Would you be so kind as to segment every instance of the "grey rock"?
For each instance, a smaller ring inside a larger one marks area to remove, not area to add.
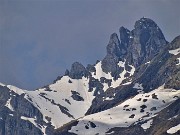
[[[21,116],[32,118],[36,117],[36,124],[37,122],[40,125],[46,124],[44,123],[42,115],[39,110],[35,107],[28,101],[24,98],[24,95],[18,95],[12,91],[11,91],[6,87],[4,87],[0,86],[0,100],[1,104],[0,111],[0,117],[3,119],[0,119],[0,134],[3,135],[22,135],[20,134],[27,135],[31,134],[34,135],[41,135],[43,134],[39,128],[38,128],[30,122],[26,120],[21,119]],[[10,101],[12,108],[13,106],[14,111],[12,111],[4,105],[5,105],[7,101],[11,96],[11,101]],[[16,95],[14,96],[11,95]]]
[[[83,76],[87,77],[88,76],[88,72],[84,66],[78,62],[76,62],[72,64],[71,69],[69,73],[69,77],[71,77],[73,79],[82,79]]]
[[[128,49],[129,53],[128,53],[127,57],[130,63],[133,63],[134,66],[137,67],[144,63],[148,62],[149,61],[157,55],[160,51],[167,43],[161,30],[153,20],[146,18],[141,18],[140,20],[136,21],[134,28],[131,32],[131,39],[129,43],[130,44]]]
[[[129,43],[130,37],[129,39],[130,33],[130,31],[122,26],[122,28],[121,26],[119,30],[120,36],[120,40],[122,48],[126,51],[124,52],[127,53],[127,48],[129,47]]]
[[[120,49],[120,42],[118,37],[116,33],[113,33],[110,38],[109,45],[108,43],[106,50],[107,48],[107,54],[103,60],[102,61],[102,70],[106,73],[111,72],[115,72],[117,71],[119,67],[118,68],[117,64],[119,61],[122,53],[121,52],[122,49]]]
[[[84,101],[83,97],[81,97],[79,93],[75,91],[72,91],[71,89],[72,96],[71,96],[74,100],[79,101]]]

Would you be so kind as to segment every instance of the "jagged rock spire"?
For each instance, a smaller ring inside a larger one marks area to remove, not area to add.
[[[161,30],[154,21],[148,18],[141,18],[141,19],[135,22],[135,24],[134,28],[131,32],[130,34],[131,34],[128,51],[129,51],[127,58],[128,59],[130,59],[129,57],[131,57],[131,63],[132,61],[133,65],[137,67],[138,66],[141,64],[151,60],[161,49],[165,44],[166,46],[167,42]]]
[[[119,30],[120,36],[120,38],[121,46],[125,48],[123,49],[127,49],[129,44],[129,38],[130,32],[126,27],[125,29],[122,25],[122,28],[121,26]]]
[[[103,60],[102,61],[102,70],[107,73],[110,72],[115,72],[117,69],[117,63],[119,60],[119,58],[121,55],[120,42],[117,34],[115,33],[113,33],[110,37],[110,39],[106,49],[107,49],[107,54]]]
[[[102,67],[103,71],[108,72],[115,72],[116,69],[117,71],[117,66],[116,66],[118,61],[126,59],[128,63],[135,66],[136,67],[140,66],[143,63],[145,63],[149,61],[156,55],[158,54],[163,47],[163,46],[167,44],[167,42],[161,30],[156,23],[152,20],[144,17],[139,20],[135,22],[134,29],[131,31],[123,27],[120,27],[119,32],[120,33],[120,37],[118,39],[118,34],[114,33],[110,36],[110,40],[107,46],[107,54],[103,60],[102,63]]]
[[[120,51],[120,47],[119,49],[120,45],[120,42],[117,34],[115,33],[113,33],[110,37],[109,44],[107,46],[107,55],[119,55]]]

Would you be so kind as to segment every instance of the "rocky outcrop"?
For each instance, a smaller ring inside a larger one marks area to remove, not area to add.
[[[107,46],[107,53],[105,57],[102,61],[102,67],[103,71],[107,73],[109,72],[114,76],[112,77],[118,76],[121,72],[117,64],[120,60],[125,61],[125,60],[131,65],[138,67],[143,64],[147,62],[152,60],[166,45],[168,42],[166,41],[164,36],[161,30],[154,21],[148,18],[142,18],[136,22],[134,26],[134,29],[131,31],[123,27],[120,27],[119,32],[120,33],[120,37],[115,33],[114,33],[110,36],[110,40],[108,45]],[[114,78],[117,79],[117,78],[118,77]]]
[[[165,84],[165,88],[171,88],[179,90],[180,88],[180,78],[179,80],[180,72],[180,67],[176,65],[176,60],[180,55],[180,54],[176,55],[169,54],[169,50],[176,49],[180,47],[180,38],[178,37],[177,37],[169,44],[160,50],[159,54],[154,57],[151,61],[150,63],[144,64],[143,64],[137,68],[132,78],[132,83],[128,85],[120,85],[119,87],[115,88],[111,88],[110,93],[108,89],[104,94],[100,96],[97,96],[93,101],[91,106],[87,112],[87,114],[97,113],[97,112],[105,110],[111,108],[111,107],[116,105],[137,94],[137,89],[132,88],[136,82],[137,83],[142,84],[143,88],[144,88],[144,92],[148,92],[161,86]],[[112,95],[115,94],[114,98],[110,101],[103,101],[104,96],[103,95]]]
[[[161,30],[154,21],[148,18],[141,18],[140,20],[136,21],[134,28],[131,32],[130,35],[129,50],[128,48],[129,53],[127,57],[131,59],[130,62],[132,62],[135,67],[137,67],[144,63],[148,62],[149,61],[157,55],[160,51],[167,43]]]
[[[103,60],[102,61],[102,70],[106,73],[111,72],[113,75],[114,73],[119,71],[119,68],[117,64],[119,62],[120,58],[125,51],[123,48],[121,48],[119,39],[117,34],[115,33],[113,33],[110,38],[109,45],[108,43],[106,50],[107,48],[107,54]]]
[[[73,79],[81,79],[83,76],[86,77],[88,76],[88,72],[84,66],[78,62],[76,62],[72,64],[71,69],[69,73],[70,74],[66,73]]]
[[[0,109],[0,134],[3,135],[22,135],[20,134],[27,135],[31,134],[34,135],[43,135],[42,131],[41,130],[41,124],[42,126],[44,122],[43,121],[42,115],[38,109],[32,105],[29,101],[24,98],[24,95],[19,95],[12,91],[6,87],[0,86],[0,100],[1,104]],[[39,128],[35,125],[31,123],[28,119],[29,118],[35,119],[38,124],[40,125]],[[9,104],[9,105],[6,106],[5,104]],[[8,106],[10,107],[8,108],[7,106]]]

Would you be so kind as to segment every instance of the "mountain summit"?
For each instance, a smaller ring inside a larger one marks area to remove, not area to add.
[[[161,30],[155,22],[148,18],[142,18],[135,22],[133,31],[120,26],[119,34],[113,33],[106,48],[107,52],[105,57],[94,64],[89,64],[85,67],[81,63],[77,62],[73,63],[70,70],[66,70],[65,74],[59,77],[51,84],[33,91],[24,90],[10,85],[0,84],[0,135],[89,135],[147,135],[165,135],[172,134],[176,135],[180,134],[180,72],[180,36],[176,37],[171,43],[167,42]]]

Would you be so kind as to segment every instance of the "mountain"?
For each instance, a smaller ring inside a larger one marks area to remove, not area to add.
[[[126,28],[120,26],[119,34],[113,33],[106,48],[107,50],[106,56],[100,62],[99,60],[94,64],[88,64],[85,68],[81,63],[77,62],[73,63],[70,70],[66,70],[64,75],[56,78],[53,83],[33,91],[24,90],[10,85],[0,84],[0,134],[3,135],[74,135],[122,135],[157,135],[180,134],[180,57],[180,36],[176,37],[171,43],[167,42],[161,30],[155,22],[148,18],[142,18],[135,22],[134,29],[130,31]]]

